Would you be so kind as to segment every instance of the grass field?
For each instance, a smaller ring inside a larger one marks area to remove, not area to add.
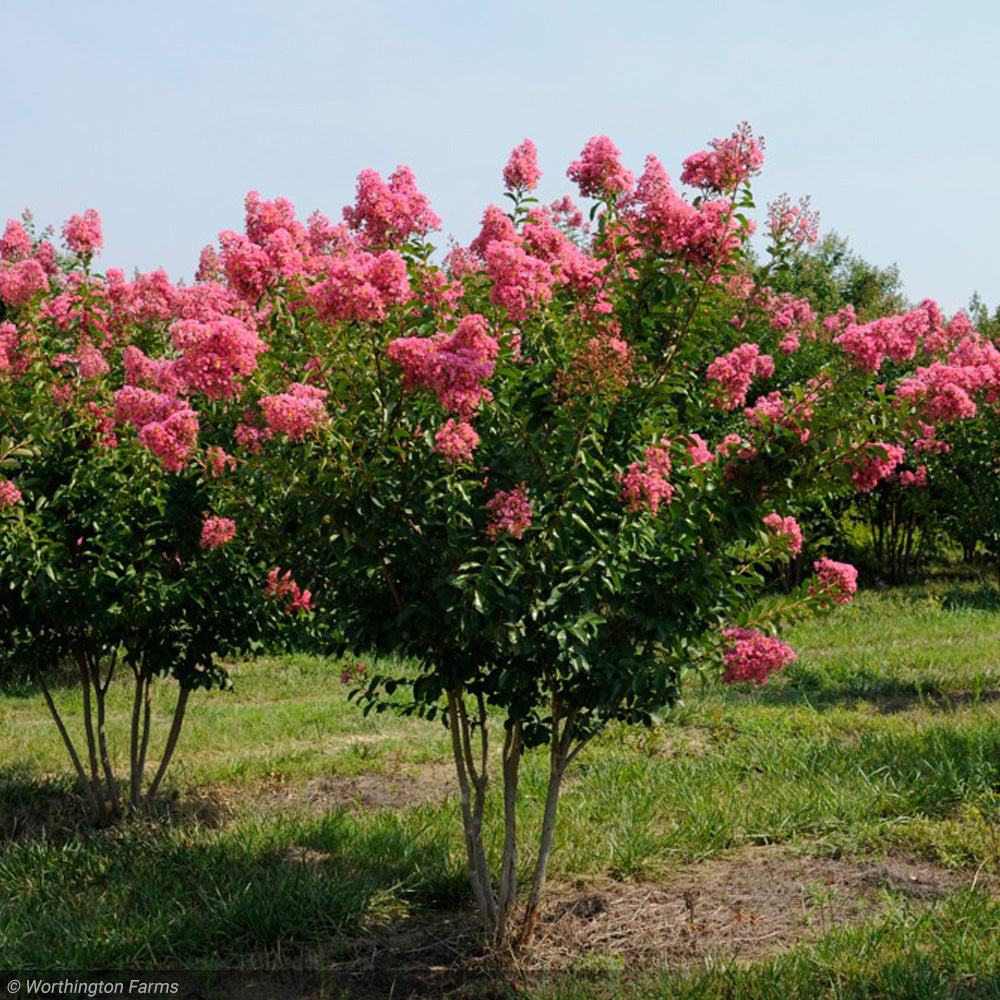
[[[650,731],[613,726],[579,755],[561,801],[546,922],[519,980],[498,980],[473,947],[459,814],[443,727],[386,714],[364,717],[347,699],[338,664],[297,656],[233,665],[233,691],[193,695],[161,815],[96,832],[84,825],[57,735],[37,692],[0,694],[0,963],[7,969],[169,968],[238,970],[279,969],[329,970],[281,996],[504,996],[515,988],[531,998],[651,997],[1000,997],[1000,594],[992,583],[944,578],[907,588],[865,593],[833,615],[801,624],[788,635],[800,658],[766,688],[723,690],[691,682],[681,703]],[[542,760],[527,760],[520,820],[523,829],[539,821],[544,777]],[[156,698],[162,738],[173,694],[165,683]],[[113,736],[121,745],[129,705],[122,687]],[[59,690],[59,705],[76,724],[74,690]],[[233,979],[218,995],[241,995]],[[489,826],[499,835],[497,802]]]

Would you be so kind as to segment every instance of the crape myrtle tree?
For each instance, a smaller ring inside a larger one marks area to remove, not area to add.
[[[514,151],[503,173],[510,205],[486,209],[479,235],[435,266],[427,236],[439,223],[404,166],[387,179],[366,170],[340,227],[315,214],[303,226],[287,201],[248,197],[246,234],[222,233],[219,248],[203,251],[202,275],[219,275],[267,318],[269,402],[248,403],[242,438],[262,469],[256,483],[281,482],[287,491],[282,532],[353,647],[408,654],[416,674],[364,676],[357,693],[368,709],[395,704],[448,725],[457,772],[470,880],[485,932],[500,946],[519,946],[531,937],[552,846],[557,805],[565,768],[610,719],[641,723],[676,699],[685,669],[719,667],[727,681],[760,681],[795,655],[772,631],[782,617],[844,601],[855,588],[854,568],[822,558],[809,579],[783,598],[757,601],[765,568],[800,549],[802,534],[789,509],[830,484],[866,491],[899,467],[906,447],[927,447],[935,432],[919,385],[899,399],[879,372],[883,361],[924,360],[950,347],[959,332],[929,303],[898,317],[862,323],[849,309],[821,318],[803,301],[769,287],[744,250],[752,228],[749,178],[761,167],[761,146],[746,127],[686,160],[681,180],[696,192],[682,198],[654,156],[636,181],[607,137],[593,138],[568,172],[592,203],[589,225],[568,197],[543,207],[531,195],[539,176],[535,148],[528,139]],[[550,780],[532,865],[519,865],[516,808],[519,770],[525,751],[538,746],[548,754]],[[775,263],[816,235],[812,214],[782,199],[766,218]],[[484,835],[492,727],[498,727],[504,820],[499,872],[491,871]],[[518,879],[527,871],[527,893],[518,897]]]
[[[217,550],[187,549],[207,566],[212,553],[236,558],[238,538],[270,552],[255,563],[280,611],[308,602],[285,567],[310,586],[350,648],[407,654],[415,666],[403,676],[365,675],[357,693],[368,709],[396,705],[447,724],[454,751],[471,884],[486,935],[503,947],[531,938],[551,850],[560,788],[569,762],[610,719],[641,723],[676,698],[686,669],[717,669],[730,681],[761,681],[795,654],[772,633],[781,618],[845,601],[855,586],[853,568],[822,558],[804,584],[781,598],[758,599],[766,570],[802,546],[792,507],[832,483],[868,490],[933,441],[936,420],[960,416],[939,403],[966,374],[969,394],[990,397],[990,385],[967,374],[993,364],[970,347],[976,335],[942,319],[930,302],[901,316],[863,322],[846,311],[820,318],[790,294],[771,289],[744,250],[752,228],[749,178],[761,167],[761,146],[746,127],[686,160],[681,179],[694,195],[680,195],[653,156],[637,181],[606,137],[592,139],[568,171],[591,208],[589,225],[568,197],[544,207],[531,198],[540,173],[530,140],[516,148],[503,173],[510,205],[486,209],[479,235],[435,265],[427,235],[440,224],[404,166],[387,179],[366,170],[339,226],[317,213],[302,224],[287,201],[248,195],[245,233],[226,232],[203,253],[195,287],[167,291],[166,350],[133,342],[124,347],[111,419],[118,447],[156,464],[162,483],[173,477],[226,493],[203,510],[233,519],[235,537]],[[534,856],[519,863],[516,806],[521,761],[531,747],[548,754],[549,784]],[[499,871],[491,871],[483,829],[494,728],[500,748],[503,826]],[[782,200],[765,222],[777,260],[815,235],[809,213]],[[920,363],[904,391],[895,391],[881,370],[884,361]],[[28,481],[14,468],[3,517],[19,519]],[[221,388],[206,390],[198,358],[224,374]],[[31,322],[6,334],[17,352],[30,342]],[[182,454],[171,450],[182,412],[190,414]],[[215,303],[191,325],[184,303]],[[939,355],[954,377],[929,375]],[[223,474],[217,482],[203,466],[216,459]],[[260,585],[238,592],[259,601]]]
[[[40,686],[95,819],[104,823],[148,802],[156,793],[177,746],[190,692],[228,683],[222,659],[278,641],[289,612],[308,610],[309,596],[261,559],[251,544],[255,523],[266,533],[266,510],[248,511],[229,450],[239,414],[231,408],[237,381],[252,372],[263,347],[247,307],[219,285],[176,290],[161,272],[126,282],[120,273],[94,274],[91,265],[103,242],[99,217],[92,209],[68,222],[63,232],[69,254],[60,268],[50,242],[36,239],[19,221],[9,222],[0,241],[0,291],[7,317],[0,325],[0,617],[3,621],[0,667],[5,680],[30,680]],[[109,690],[123,670],[133,683],[127,749],[113,747],[109,732]],[[82,733],[60,714],[51,686],[68,672],[77,678],[82,706]],[[154,734],[153,682],[164,675],[178,682],[171,723],[162,737]],[[177,357],[154,365],[143,351],[162,353],[173,340]]]

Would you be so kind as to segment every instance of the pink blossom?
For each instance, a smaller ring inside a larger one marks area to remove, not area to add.
[[[0,322],[0,373],[15,370],[19,367],[19,354],[20,336],[14,324],[9,321]]]
[[[615,479],[622,484],[620,499],[632,513],[647,508],[655,517],[662,502],[670,503],[675,490],[667,480],[671,469],[671,458],[667,448],[652,446],[645,449],[645,462],[633,462],[625,474],[618,473]]]
[[[536,147],[532,140],[525,138],[521,145],[514,148],[503,171],[503,176],[506,189],[510,191],[530,191],[535,189],[541,176],[537,163],[537,152]]]
[[[365,322],[383,322],[391,306],[407,302],[412,294],[408,281],[405,261],[396,251],[386,251],[377,255],[359,250],[350,250],[342,255],[329,258],[325,262],[323,278],[308,289],[307,296],[320,318],[328,322],[358,321]]]
[[[27,304],[37,294],[47,292],[49,288],[48,278],[42,265],[36,259],[25,259],[0,270],[0,297],[8,306],[19,307]]]
[[[220,476],[225,472],[234,470],[237,464],[236,459],[219,446],[214,445],[206,448],[205,461],[206,471],[216,478]]]
[[[873,443],[856,447],[847,464],[852,468],[852,482],[858,492],[868,492],[879,482],[888,477],[903,459],[904,450],[901,446],[880,442]]]
[[[446,422],[435,434],[435,445],[434,450],[456,464],[470,460],[481,438],[467,421],[457,421],[453,418],[449,418]]]
[[[265,250],[254,243],[244,235],[227,230],[219,233],[219,241],[221,245],[221,264],[230,286],[241,298],[250,303],[257,302],[274,278],[270,260]]]
[[[87,209],[82,217],[74,214],[64,226],[62,232],[68,249],[82,258],[89,258],[103,246],[103,239],[100,215],[93,209]]]
[[[745,682],[763,684],[769,676],[797,658],[795,653],[787,643],[754,630],[742,628],[732,628],[723,631],[723,636],[727,643],[723,651],[723,663],[725,670],[721,680],[729,684]]]
[[[706,370],[706,379],[718,383],[721,391],[716,404],[728,410],[733,410],[745,403],[747,392],[754,377],[768,377],[774,373],[773,359],[768,355],[761,354],[759,345],[752,343],[744,343],[727,354],[716,357]]]
[[[172,472],[178,472],[187,464],[196,443],[199,429],[197,414],[188,407],[173,412],[164,421],[148,423],[139,430],[138,439],[141,444],[158,457],[165,468]]]
[[[921,465],[914,471],[906,470],[899,472],[898,477],[900,485],[906,488],[923,487],[927,486],[928,481],[927,474],[927,469],[925,465]]]
[[[292,441],[301,441],[327,421],[328,417],[324,402],[327,392],[319,388],[292,382],[287,392],[261,398],[260,404],[266,426],[270,432],[286,434]]]
[[[200,540],[200,546],[205,549],[213,549],[221,546],[232,540],[236,532],[236,525],[233,520],[222,517],[208,517],[203,524]]]
[[[487,527],[487,534],[494,539],[505,533],[516,539],[522,539],[525,530],[530,527],[533,515],[533,508],[523,485],[508,491],[498,491],[486,505],[490,521]]]
[[[427,198],[417,190],[412,172],[408,166],[399,166],[386,184],[375,170],[365,170],[357,177],[357,191],[355,207],[344,207],[343,213],[348,226],[362,234],[366,245],[400,246],[412,235],[423,235],[440,227],[442,221],[431,211]]]
[[[797,205],[792,205],[788,195],[783,193],[773,202],[768,205],[768,230],[773,240],[777,243],[798,247],[806,243],[813,244],[817,242],[819,230],[819,213],[809,210],[809,197],[802,198]]]
[[[3,235],[0,239],[0,259],[8,264],[27,259],[32,256],[32,246],[30,238],[23,225],[16,220],[10,219],[7,223]]]
[[[810,593],[824,598],[827,603],[831,602],[836,605],[846,604],[857,589],[857,569],[849,564],[836,562],[825,557],[813,563],[817,577],[810,589]]]
[[[795,402],[785,399],[779,390],[757,398],[752,408],[746,408],[744,412],[750,424],[757,427],[784,428],[796,433],[803,444],[807,442],[810,436],[808,422],[813,416],[813,407],[806,401]]]
[[[454,412],[461,418],[470,418],[482,401],[492,399],[492,394],[483,384],[494,372],[500,344],[490,335],[487,321],[480,314],[471,314],[462,319],[453,335],[439,334],[433,337],[397,338],[389,343],[385,356],[402,369],[404,390],[423,389],[433,391],[446,411]]]
[[[797,555],[801,552],[803,544],[803,538],[801,530],[795,518],[790,516],[782,518],[778,513],[772,513],[764,517],[763,522],[767,529],[769,534],[787,548],[792,555]]]
[[[531,255],[518,244],[494,241],[486,249],[487,271],[493,282],[490,295],[491,302],[506,309],[511,321],[521,322],[544,303],[552,299],[552,289],[555,279],[551,266],[547,262]]]
[[[763,142],[754,137],[748,124],[744,122],[728,139],[715,139],[710,142],[711,151],[701,151],[685,159],[681,182],[689,185],[717,191],[727,191],[735,189],[738,185],[760,170],[763,162]]]
[[[238,319],[231,317],[218,317],[208,321],[184,320],[174,323],[171,329],[171,341],[181,355],[177,369],[188,388],[201,392],[209,399],[231,399],[237,392],[236,378],[249,375],[257,369],[257,356],[267,348],[254,331]]]
[[[512,221],[499,207],[491,204],[486,208],[481,221],[479,234],[472,240],[469,246],[469,251],[480,259],[485,259],[488,248],[495,242],[507,243],[519,245],[519,237]],[[460,272],[454,272],[458,278],[462,276]]]
[[[0,476],[0,510],[9,509],[14,507],[22,501],[22,493],[13,482]]]
[[[286,571],[284,575],[280,575],[280,568],[273,568],[268,575],[268,581],[264,589],[265,595],[285,601],[285,612],[290,615],[299,611],[308,612],[312,610],[311,595],[310,590],[302,590],[291,576],[291,571]]]
[[[212,245],[206,245],[200,253],[198,267],[195,273],[195,282],[219,281],[224,279],[225,273],[221,258]]]
[[[620,163],[620,152],[611,140],[604,135],[590,138],[582,150],[581,158],[572,162],[567,172],[567,176],[576,183],[582,196],[613,200],[619,196],[631,192],[634,186],[634,175]]]
[[[688,442],[685,447],[690,459],[692,465],[697,466],[709,463],[713,461],[715,457],[702,437],[696,433],[692,433],[688,438]]]

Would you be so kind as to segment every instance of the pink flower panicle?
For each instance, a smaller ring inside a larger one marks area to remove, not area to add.
[[[452,335],[440,333],[432,337],[397,338],[389,343],[385,356],[402,369],[404,388],[408,390],[422,389],[433,391],[444,409],[463,419],[471,418],[482,401],[492,399],[492,394],[483,383],[493,374],[499,350],[498,341],[490,335],[487,320],[481,314],[470,314],[462,319]]]
[[[515,322],[521,322],[551,299],[556,278],[551,265],[544,260],[530,254],[521,246],[515,243],[494,240],[487,248],[485,254],[487,272],[492,280],[490,299],[493,304],[505,308],[510,319]]]
[[[188,389],[203,393],[207,398],[215,400],[232,398],[238,393],[237,378],[249,375],[257,369],[257,356],[267,349],[267,345],[257,336],[256,332],[240,320],[233,317],[223,316],[206,321],[182,320],[171,326],[171,341],[181,355],[178,371]]]
[[[10,307],[26,306],[37,294],[49,291],[48,277],[42,265],[35,258],[20,261],[0,270],[0,299]]]
[[[0,239],[0,260],[6,263],[13,263],[27,259],[32,256],[33,250],[31,240],[22,223],[13,219],[8,219],[3,235]]]
[[[725,683],[732,684],[746,682],[761,684],[771,675],[796,659],[796,654],[787,643],[754,630],[742,628],[733,628],[722,631],[726,644],[723,650],[723,663],[725,670],[721,678]]]
[[[926,487],[928,483],[927,468],[925,465],[921,465],[915,470],[904,470],[898,473],[898,480],[901,486],[907,488],[922,487]]]
[[[760,170],[763,162],[763,141],[754,137],[749,125],[744,122],[728,139],[713,139],[710,144],[711,149],[693,154],[684,161],[684,169],[681,176],[682,183],[708,190],[721,192],[734,190],[741,183]]]
[[[868,492],[879,482],[889,477],[903,459],[904,450],[901,446],[882,442],[873,442],[869,444],[856,447],[852,456],[848,460],[848,464],[852,470],[852,483],[858,492]]]
[[[617,474],[616,479],[622,486],[620,499],[631,513],[647,509],[655,516],[658,512],[661,503],[671,503],[675,488],[667,481],[671,468],[671,457],[666,447],[651,446],[645,449],[645,462],[633,462],[626,473]]]
[[[691,463],[694,466],[704,465],[713,461],[715,457],[713,453],[708,447],[704,439],[698,433],[691,433],[688,438],[685,447]]]
[[[87,259],[100,250],[103,245],[103,239],[100,215],[93,209],[87,209],[83,215],[73,215],[65,224],[62,231],[67,248],[79,257]]]
[[[592,137],[586,144],[579,159],[572,162],[566,175],[578,185],[581,196],[612,200],[632,192],[635,182],[633,174],[620,163],[620,151],[607,136]]]
[[[285,601],[285,612],[290,615],[300,611],[308,612],[314,609],[311,600],[312,596],[310,590],[302,590],[291,576],[291,571],[286,571],[284,575],[280,575],[280,568],[276,567],[269,572],[268,581],[264,589],[265,595]]]
[[[22,493],[13,482],[0,476],[0,510],[10,509],[14,507],[22,501]]]
[[[302,441],[327,421],[328,417],[324,402],[327,392],[320,388],[293,382],[285,393],[262,397],[260,404],[267,430],[274,434],[284,434],[294,441]]]
[[[130,423],[137,427],[139,443],[157,456],[168,471],[179,472],[187,463],[196,444],[199,428],[198,416],[184,400],[166,393],[159,393],[132,385],[126,385],[115,393],[115,419],[119,424]]]
[[[803,544],[803,537],[801,529],[794,517],[788,516],[783,518],[778,513],[771,513],[763,518],[763,522],[769,534],[793,555],[797,555],[801,552]]]
[[[417,190],[413,174],[408,166],[402,165],[390,177],[387,184],[375,170],[363,170],[357,179],[357,193],[354,207],[345,207],[343,211],[344,218],[350,228],[360,233],[366,245],[399,247],[412,235],[421,235],[440,228],[441,221],[430,208],[427,198]]]
[[[502,534],[508,534],[516,539],[521,539],[525,531],[532,524],[533,508],[523,485],[508,491],[498,491],[486,505],[489,521],[487,533],[493,540]]]
[[[441,454],[450,461],[456,464],[470,460],[475,449],[480,442],[480,437],[470,423],[449,418],[446,422],[435,434],[435,445],[433,450]]]
[[[351,321],[368,322],[383,322],[392,306],[406,303],[412,296],[404,259],[394,250],[372,253],[356,248],[347,248],[342,253],[326,259],[322,279],[308,289],[307,298],[321,319],[330,323]]]
[[[819,213],[809,209],[810,198],[806,197],[801,199],[797,205],[792,205],[788,194],[782,194],[773,202],[768,205],[768,232],[775,243],[796,248],[806,243],[813,244],[817,242],[819,230]]]
[[[215,549],[229,542],[235,537],[236,525],[233,520],[222,517],[208,517],[203,524],[200,540],[200,546],[205,549]]]
[[[706,379],[718,383],[720,392],[717,401],[717,405],[728,410],[733,410],[745,404],[747,391],[755,377],[768,377],[774,373],[773,359],[768,355],[760,353],[759,345],[752,343],[744,343],[727,354],[716,357],[706,370]]]
[[[221,476],[227,471],[233,471],[236,467],[236,459],[219,446],[213,445],[206,449],[205,458],[205,468],[207,473],[216,479]]]
[[[817,578],[810,587],[810,594],[821,598],[823,603],[841,605],[848,602],[857,589],[857,569],[849,564],[836,562],[825,557],[813,563]]]
[[[532,140],[525,138],[523,142],[513,150],[503,172],[503,177],[506,189],[512,192],[517,191],[530,191],[535,189],[541,176],[541,172],[538,167],[536,147]]]

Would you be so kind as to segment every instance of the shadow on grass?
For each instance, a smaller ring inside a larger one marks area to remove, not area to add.
[[[842,676],[835,681],[827,677],[814,677],[805,671],[799,672],[789,669],[786,683],[779,685],[765,686],[753,692],[758,704],[773,706],[809,706],[820,710],[833,707],[856,709],[866,704],[882,714],[894,714],[919,709],[937,713],[946,713],[972,706],[987,705],[1000,701],[1000,691],[994,688],[964,691],[942,690],[938,685],[939,678],[902,681],[861,667],[848,676]]]

